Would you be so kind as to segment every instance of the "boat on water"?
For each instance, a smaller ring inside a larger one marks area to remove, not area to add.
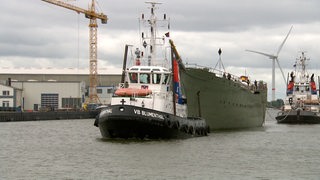
[[[281,111],[277,114],[276,119],[278,123],[299,124],[305,123],[306,124],[315,124],[320,123],[320,117],[319,108],[320,110],[319,101],[319,97],[318,92],[314,78],[314,73],[310,76],[306,69],[307,64],[306,63],[307,59],[304,52],[302,52],[300,57],[296,61],[294,65],[295,70],[290,73],[290,77],[288,76],[287,90],[286,95],[285,101]],[[319,83],[319,76],[318,78],[318,85]]]
[[[166,138],[184,138],[207,135],[209,130],[204,119],[197,117],[187,117],[187,102],[182,93],[179,77],[179,67],[175,55],[170,48],[169,37],[169,33],[163,33],[163,36],[158,37],[158,27],[159,23],[163,28],[163,23],[168,21],[165,14],[160,24],[155,14],[156,5],[160,3],[146,2],[151,5],[151,14],[149,19],[145,19],[143,14],[139,22],[149,30],[141,33],[142,51],[138,47],[135,51],[135,61],[132,67],[127,68],[127,57],[128,46],[126,46],[122,80],[119,86],[111,100],[111,105],[101,111],[94,124],[98,126],[103,137],[110,138],[146,138],[151,139]],[[155,53],[160,50],[165,53]]]
[[[246,75],[239,77],[226,72],[221,59],[221,49],[219,49],[219,66],[224,68],[220,69],[216,67],[212,68],[189,64],[185,63],[185,69],[180,71],[181,78],[181,82],[183,85],[188,103],[188,116],[198,116],[204,118],[211,130],[221,130],[245,128],[261,127],[265,120],[265,116],[267,101],[267,86],[265,82],[261,81],[251,81]]]

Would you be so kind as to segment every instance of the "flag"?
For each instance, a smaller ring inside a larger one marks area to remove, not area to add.
[[[179,72],[179,66],[177,61],[174,57],[173,63],[174,67],[173,66],[174,74],[173,73],[174,88],[175,94],[178,95],[178,104],[182,104],[183,103],[181,89],[180,85]]]

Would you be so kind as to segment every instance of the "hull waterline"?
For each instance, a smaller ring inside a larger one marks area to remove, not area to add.
[[[295,124],[319,124],[320,122],[320,114],[315,112],[299,110],[293,110],[289,112],[285,112],[283,111],[279,112],[276,118],[276,119],[278,123]]]
[[[205,122],[203,119],[191,119],[174,116],[170,114],[157,111],[150,109],[126,105],[114,105],[105,110],[101,112],[97,123],[100,130],[101,134],[104,138],[138,138],[142,139],[146,138],[153,139],[157,139],[186,138],[190,137],[203,136],[207,135],[208,129],[206,129]]]

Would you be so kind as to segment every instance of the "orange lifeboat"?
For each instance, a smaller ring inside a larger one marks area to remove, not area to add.
[[[152,94],[152,90],[146,89],[129,88],[128,88],[120,88],[122,89],[117,89],[115,93],[118,96],[146,96],[150,94]]]
[[[248,81],[248,77],[246,76],[240,76],[240,80],[243,82],[247,82]]]

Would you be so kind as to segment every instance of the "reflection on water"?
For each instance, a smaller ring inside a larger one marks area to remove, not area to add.
[[[319,153],[320,125],[291,125],[277,124],[273,118],[276,112],[270,111],[266,115],[267,119],[264,127],[247,130],[235,131],[225,131],[213,132],[208,137],[203,137],[179,140],[141,140],[103,139],[100,134],[99,129],[93,126],[93,119],[81,120],[19,122],[0,123],[0,179],[316,179],[320,177],[320,157]]]

